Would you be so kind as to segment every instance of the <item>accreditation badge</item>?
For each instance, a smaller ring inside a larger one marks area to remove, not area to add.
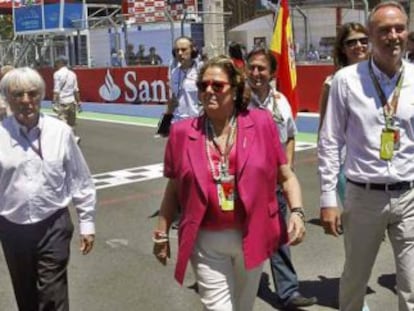
[[[222,211],[233,211],[234,209],[235,191],[235,184],[234,179],[235,181],[234,175],[229,175],[225,177],[222,177],[220,183],[217,184],[219,203]]]
[[[392,159],[394,151],[394,131],[389,129],[383,129],[383,130],[381,134],[380,155],[381,160],[387,160],[387,161]]]

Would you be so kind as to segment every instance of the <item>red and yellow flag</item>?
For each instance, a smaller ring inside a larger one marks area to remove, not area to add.
[[[277,70],[275,76],[278,86],[278,90],[286,96],[291,106],[294,117],[295,117],[299,109],[299,101],[297,91],[297,79],[295,61],[295,50],[293,38],[292,26],[288,4],[288,0],[281,0],[277,18],[274,27],[273,34],[270,45],[270,49],[276,57],[278,64]]]

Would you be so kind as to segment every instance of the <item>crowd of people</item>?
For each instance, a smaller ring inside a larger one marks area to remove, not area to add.
[[[148,55],[145,51],[145,45],[139,43],[138,50],[135,54],[134,49],[134,44],[128,44],[125,52],[123,56],[125,59],[125,63],[127,66],[146,65],[159,65],[163,64],[162,58],[158,55],[154,46],[150,46]],[[112,65],[120,67],[120,64],[122,64],[122,60],[120,60],[118,55],[118,57],[114,59],[117,60],[117,63],[112,62]]]
[[[219,311],[252,311],[261,282],[264,264],[269,261],[278,305],[285,310],[295,310],[316,304],[318,298],[304,296],[300,291],[298,277],[291,258],[290,247],[305,242],[306,220],[301,188],[294,169],[296,126],[288,100],[278,91],[275,76],[278,64],[274,56],[266,47],[258,46],[245,54],[240,44],[231,43],[228,54],[201,60],[200,54],[191,37],[181,36],[174,41],[169,76],[171,95],[164,116],[169,127],[162,133],[167,139],[164,158],[164,175],[167,181],[153,235],[153,255],[164,266],[171,256],[169,233],[174,222],[178,221],[178,251],[176,258],[175,278],[182,285],[189,264],[193,270],[203,310]],[[414,222],[414,165],[411,159],[414,149],[414,109],[411,101],[414,90],[414,65],[410,63],[414,54],[414,35],[408,31],[408,17],[403,7],[397,1],[385,1],[376,5],[369,15],[366,27],[359,23],[347,23],[338,28],[333,55],[335,70],[325,81],[321,89],[318,141],[318,169],[320,181],[320,220],[325,234],[344,237],[345,261],[339,287],[339,310],[344,311],[368,311],[369,307],[365,300],[366,289],[377,254],[386,234],[394,250],[399,311],[414,311],[414,252],[412,245]],[[0,239],[12,282],[19,311],[69,310],[67,270],[74,227],[67,206],[72,203],[78,214],[81,253],[87,255],[94,246],[96,192],[88,166],[82,154],[74,128],[80,97],[76,74],[67,67],[68,59],[59,56],[54,75],[53,103],[59,120],[41,113],[40,104],[45,95],[45,82],[38,72],[30,68],[3,67],[0,73]],[[136,54],[129,45],[125,55],[128,64],[137,64],[143,60],[163,63],[153,48],[147,56],[143,45]]]

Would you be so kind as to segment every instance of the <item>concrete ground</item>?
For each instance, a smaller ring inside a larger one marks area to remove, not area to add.
[[[185,285],[181,287],[172,279],[176,254],[175,231],[172,235],[172,258],[166,267],[161,266],[152,255],[152,231],[155,221],[152,215],[158,209],[166,181],[161,177],[160,164],[163,158],[164,139],[154,137],[155,120],[97,114],[85,111],[78,123],[78,132],[82,137],[81,146],[98,186],[97,228],[97,240],[93,252],[87,256],[80,255],[76,232],[72,244],[72,254],[69,271],[71,310],[80,311],[133,311],[137,310],[170,311],[187,311],[202,310],[198,297],[192,288],[194,281],[191,269],[188,269]],[[316,167],[316,152],[315,148],[297,152],[296,170],[302,185],[307,216],[307,238],[301,245],[292,247],[292,255],[300,280],[301,291],[306,295],[318,296],[318,304],[303,310],[318,311],[337,309],[337,296],[339,279],[343,263],[343,240],[324,235],[318,221],[319,215],[318,205],[319,195]],[[394,291],[395,280],[393,258],[389,243],[387,239],[383,244],[372,273],[367,298],[372,311],[388,311],[397,310],[397,297]],[[7,269],[2,254],[0,254],[0,310],[10,311],[17,310],[15,304]],[[254,311],[274,310],[274,289],[271,283],[257,298]],[[266,265],[264,273],[268,275],[270,266]]]

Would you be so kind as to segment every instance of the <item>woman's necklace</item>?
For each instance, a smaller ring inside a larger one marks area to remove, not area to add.
[[[229,157],[230,151],[234,141],[234,137],[236,132],[236,118],[234,113],[230,120],[230,132],[227,136],[226,142],[223,151],[218,138],[215,132],[212,123],[207,117],[205,121],[206,143],[206,149],[209,166],[213,178],[216,183],[220,183],[224,180],[229,177]],[[218,163],[217,175],[214,165],[210,148],[209,137],[213,137],[212,138],[213,143],[219,152],[220,156],[219,165]]]

